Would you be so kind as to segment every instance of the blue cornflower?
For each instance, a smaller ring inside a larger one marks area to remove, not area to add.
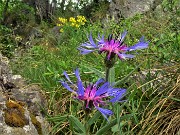
[[[108,102],[114,103],[117,102],[123,102],[122,98],[125,96],[126,90],[127,89],[115,88],[114,88],[107,82],[105,82],[105,84],[103,79],[99,79],[96,83],[85,86],[83,84],[80,77],[79,71],[77,68],[75,71],[75,75],[77,79],[77,84],[74,84],[70,79],[67,73],[65,71],[64,74],[68,82],[60,80],[62,81],[60,81],[63,86],[68,90],[72,92],[76,95],[75,98],[77,98],[79,100],[84,101],[85,107],[85,109],[91,110],[92,109],[95,107],[107,120],[107,116],[109,116],[113,114],[113,113],[111,110],[103,108],[102,107],[107,105]],[[76,90],[73,90],[70,85],[72,85],[76,87]],[[106,98],[109,97],[111,98]],[[101,84],[103,85],[100,85]]]
[[[132,58],[135,56],[130,54],[125,54],[128,52],[140,49],[144,49],[148,47],[148,42],[145,41],[143,36],[138,43],[133,46],[129,47],[128,46],[124,44],[124,39],[127,33],[127,31],[123,31],[125,32],[121,35],[120,39],[115,38],[114,40],[112,35],[111,35],[107,38],[109,39],[104,39],[104,36],[101,37],[98,35],[97,43],[95,43],[92,37],[92,35],[90,32],[89,41],[82,44],[80,46],[78,49],[80,50],[81,54],[87,54],[89,53],[97,50],[98,51],[101,53],[103,52],[107,54],[107,60],[109,60],[115,56],[116,55],[121,59]]]

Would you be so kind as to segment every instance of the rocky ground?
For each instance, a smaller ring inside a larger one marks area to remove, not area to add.
[[[9,61],[6,57],[3,57],[0,53],[0,135],[44,135],[48,134],[48,124],[45,120],[42,109],[46,108],[46,100],[39,86],[37,85],[28,85],[24,79],[19,75],[13,75],[13,74],[8,65]]]

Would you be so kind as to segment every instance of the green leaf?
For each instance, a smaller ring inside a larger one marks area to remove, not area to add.
[[[137,125],[138,123],[139,123],[137,115],[139,114],[137,113],[136,112],[136,108],[134,106],[135,101],[134,103],[133,100],[131,105],[127,104],[125,104],[125,105],[130,113],[131,113]],[[131,108],[132,108],[132,109],[131,110]],[[138,126],[139,126],[140,125],[138,125]]]
[[[115,133],[119,131],[119,125],[117,124],[115,125],[111,128],[111,130],[114,134]]]
[[[56,115],[58,116],[53,116],[55,117],[48,116],[47,120],[54,123],[54,125],[51,130],[49,134],[55,134],[61,126],[62,123],[66,120],[67,120],[67,115],[60,116],[62,115]]]
[[[88,65],[83,65],[85,69],[86,68],[90,70],[90,71],[94,73],[100,78],[105,78],[105,76],[104,72],[101,71],[95,68],[91,67]]]
[[[118,103],[114,105],[116,112],[117,124],[111,128],[112,132],[114,133],[119,132],[120,134],[121,128],[121,115],[120,115],[124,106],[125,103],[122,103],[124,104],[120,106]]]
[[[114,83],[116,84],[113,86],[116,86],[122,83],[129,77],[133,74],[133,72],[137,70],[142,64],[141,62],[136,68],[132,70],[129,74],[120,80]]]
[[[120,131],[120,127],[122,127],[127,123],[124,122],[122,122],[119,124],[114,125],[111,129],[112,132],[115,133]]]
[[[70,116],[68,117],[70,122],[71,125],[72,123],[72,127],[76,129],[76,132],[77,130],[79,135],[79,133],[82,134],[83,133],[84,135],[86,131],[84,126],[83,125],[77,118],[72,115],[68,115]]]
[[[114,119],[114,120],[110,122],[99,130],[97,131],[96,135],[102,135],[106,132],[110,130],[117,122],[117,119]]]
[[[94,117],[91,117],[88,121],[88,123],[87,123],[89,127],[101,116],[101,114],[98,110],[93,116]]]
[[[133,116],[133,114],[127,114],[118,118],[120,119],[119,122],[117,118],[117,124],[115,125],[111,128],[112,132],[119,132],[120,135],[122,134],[122,130],[123,126],[128,126],[126,125],[130,126],[128,124],[128,120],[130,120]]]

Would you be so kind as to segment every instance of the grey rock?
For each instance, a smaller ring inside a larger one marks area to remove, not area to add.
[[[11,78],[11,82],[15,84],[16,86],[16,87],[20,88],[24,86],[25,84],[26,86],[26,82],[25,79],[23,79],[21,75],[13,75]]]
[[[161,0],[114,0],[110,3],[109,12],[110,16],[114,17],[116,19],[120,19],[118,18],[122,17],[126,18],[131,17],[137,14],[141,14],[149,11],[152,9],[155,9],[161,2]]]
[[[44,135],[48,134],[49,125],[41,111],[41,107],[46,109],[46,100],[41,89],[38,85],[28,85],[24,79],[19,75],[13,75],[13,74],[8,64],[9,64],[9,60],[5,57],[3,57],[0,53],[0,135]],[[23,122],[19,121],[19,119],[24,120]],[[8,103],[11,102],[13,103]],[[38,124],[38,129],[37,127]]]
[[[50,32],[54,35],[56,36],[60,34],[60,28],[62,28],[58,26],[54,26],[51,30]]]
[[[6,101],[4,100],[6,99],[2,92],[1,91],[0,94],[0,102]]]

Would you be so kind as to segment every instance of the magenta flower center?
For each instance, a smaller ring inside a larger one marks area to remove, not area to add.
[[[105,42],[100,49],[101,52],[107,52],[108,56],[107,54],[107,57],[109,60],[112,54],[117,54],[121,52],[121,53],[126,51],[127,49],[128,48],[124,45],[121,45],[121,42],[117,40],[111,39],[113,40],[107,41]]]
[[[88,86],[85,90],[84,96],[80,99],[83,100],[84,100],[86,104],[85,106],[86,108],[90,108],[93,106],[91,105],[98,106],[101,104],[101,105],[105,105],[104,101],[102,99],[107,96],[103,95],[97,96],[96,95],[97,88],[94,86],[90,86],[92,85]]]

